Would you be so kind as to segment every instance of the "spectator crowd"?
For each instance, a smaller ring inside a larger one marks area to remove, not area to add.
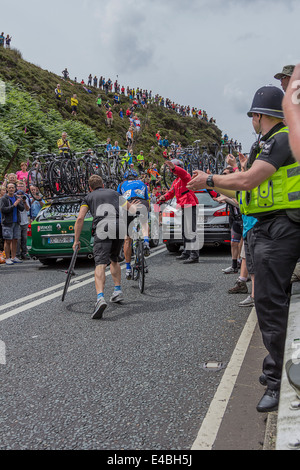
[[[30,186],[30,192],[27,184],[28,178],[27,163],[22,161],[20,170],[15,173],[10,173],[6,175],[0,187],[0,262],[10,266],[21,263],[25,260],[30,259],[27,248],[27,235],[31,222],[35,219],[44,203],[45,202],[36,187]],[[34,199],[31,194],[35,195]]]

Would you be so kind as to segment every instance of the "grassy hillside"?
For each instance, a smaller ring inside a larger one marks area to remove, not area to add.
[[[105,111],[96,106],[97,95],[101,93],[103,103],[108,99],[113,106],[113,94],[106,95],[98,89],[91,87],[91,93],[86,92],[81,84],[65,81],[60,77],[22,59],[21,52],[14,50],[0,49],[0,79],[6,83],[6,99],[5,104],[0,105],[0,176],[7,163],[18,148],[18,155],[10,170],[19,169],[19,162],[30,157],[31,152],[38,151],[57,152],[56,142],[64,130],[68,133],[73,150],[78,151],[87,149],[97,143],[105,142],[108,136],[113,141],[118,140],[121,148],[125,148],[126,136],[129,121],[125,116],[123,120],[118,116],[119,107],[123,108],[124,113],[131,103],[128,97],[122,97],[120,106],[113,107],[114,124],[112,129],[108,129],[105,122]],[[216,142],[220,143],[221,137],[221,132],[215,125],[190,117],[182,117],[173,111],[152,105],[146,109],[138,108],[137,113],[141,121],[142,129],[135,143],[134,153],[143,150],[146,157],[152,145],[156,146],[155,135],[158,129],[162,136],[167,136],[170,141],[181,142],[183,147],[200,138],[203,145]],[[79,102],[77,117],[71,115],[70,97],[76,92]],[[59,82],[63,93],[62,103],[56,100],[54,90]],[[162,161],[162,150],[156,147],[156,155],[158,162]]]

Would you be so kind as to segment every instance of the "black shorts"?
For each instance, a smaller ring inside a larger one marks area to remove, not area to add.
[[[147,211],[137,211],[136,215],[133,216],[129,215],[127,217],[127,234],[131,239],[132,237],[132,226],[133,226],[132,222],[138,217],[140,217],[141,223],[143,223],[147,220],[148,222],[149,206],[149,202],[145,200],[141,199],[140,199],[139,203],[145,207],[146,207]],[[136,198],[131,200],[128,202],[132,202],[134,200],[138,200],[138,198]]]
[[[109,240],[109,239],[98,241],[95,236],[93,252],[94,256],[95,266],[101,265],[103,264],[108,265],[112,262],[118,262],[118,257],[120,254],[123,244],[123,240],[117,239]]]

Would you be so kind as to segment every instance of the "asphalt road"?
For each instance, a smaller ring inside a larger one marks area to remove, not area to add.
[[[0,362],[0,405],[2,410],[0,420],[0,450],[121,450],[178,450],[191,449],[250,313],[250,308],[239,308],[237,303],[247,295],[229,295],[226,290],[234,284],[236,275],[223,275],[221,269],[230,265],[230,248],[206,248],[202,250],[199,264],[184,265],[161,246],[151,254],[144,295],[140,293],[136,282],[126,280],[122,270],[122,285],[126,300],[121,304],[110,304],[101,320],[92,320],[91,315],[95,300],[95,291],[93,279],[93,261],[78,260],[75,268],[76,274],[64,302],[60,300],[68,263],[60,260],[55,267],[46,267],[32,260],[13,266],[0,266],[1,303],[0,310],[0,341],[5,347],[5,361]],[[208,361],[216,361],[223,364],[223,369],[211,371],[202,366]],[[108,301],[113,288],[111,276],[107,275],[105,296]]]

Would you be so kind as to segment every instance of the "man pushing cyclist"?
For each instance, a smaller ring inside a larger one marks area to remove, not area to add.
[[[107,266],[110,265],[110,270],[114,284],[114,291],[110,299],[111,302],[121,302],[124,298],[121,288],[121,268],[118,261],[118,257],[120,253],[126,233],[126,225],[123,216],[123,210],[128,211],[130,215],[134,215],[138,207],[138,202],[129,202],[125,199],[117,192],[111,189],[104,188],[103,182],[101,177],[97,175],[92,175],[89,179],[89,183],[90,193],[83,199],[75,225],[75,237],[73,247],[74,251],[78,245],[80,247],[80,236],[86,215],[90,209],[93,219],[93,223],[92,227],[94,238],[94,249],[93,249],[95,264],[95,284],[97,295],[97,299],[92,317],[94,319],[101,319],[107,304],[104,298],[104,291],[106,276],[105,271]]]

